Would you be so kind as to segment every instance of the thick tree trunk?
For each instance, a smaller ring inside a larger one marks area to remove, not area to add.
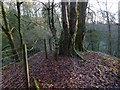
[[[68,13],[68,2],[61,2],[62,6],[62,20],[63,30],[61,34],[60,40],[59,53],[61,55],[68,55],[69,53],[69,45],[70,39],[69,35],[70,37],[69,32],[69,26]]]
[[[74,55],[75,45],[75,41],[77,32],[78,24],[78,10],[77,9],[78,5],[78,1],[76,0],[76,2],[70,2],[70,21],[69,19],[70,26],[69,24],[70,30],[70,45],[69,50],[72,55]]]
[[[84,51],[84,49],[83,42],[86,30],[85,23],[86,12],[87,4],[89,2],[79,2],[78,5],[78,10],[79,14],[78,21],[78,29],[76,39],[76,49],[80,51]]]
[[[60,43],[59,52],[60,55],[72,55],[74,54],[75,44],[75,39],[77,31],[78,20],[77,5],[78,4],[77,0],[74,1],[76,2],[70,2],[70,9],[68,9],[68,2],[64,2],[60,3],[62,4],[62,17],[63,31],[61,35]],[[70,14],[69,12],[68,10],[70,10]]]
[[[63,31],[61,36],[60,49],[59,47],[60,55],[62,55],[77,56],[81,58],[82,60],[83,58],[77,50],[76,51],[75,45],[76,35],[78,32],[77,33],[78,27],[78,0],[74,0],[74,3],[73,0],[71,0],[70,5],[70,9],[69,7],[70,13],[68,13],[68,2],[62,2],[62,17]],[[81,42],[83,42],[83,38],[82,40],[81,37],[82,36],[78,36],[80,37],[79,40],[80,40],[81,38]],[[80,33],[77,35],[81,35],[81,33]],[[84,23],[85,22],[84,20],[86,19],[83,19]],[[85,12],[84,10],[83,12]],[[86,8],[85,9],[86,11]],[[83,35],[83,32],[82,33]]]
[[[58,48],[59,50],[58,45],[58,40],[56,32],[57,32],[56,27],[55,29],[54,16],[54,0],[52,2],[52,6],[51,9],[52,7],[51,12],[51,18],[52,16],[51,20],[51,24],[53,32],[53,34],[52,32],[54,40],[55,44],[54,42],[55,46],[54,56],[56,61],[58,57]]]

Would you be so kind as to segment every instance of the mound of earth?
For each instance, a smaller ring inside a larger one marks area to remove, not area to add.
[[[118,62],[118,58],[110,56],[109,55],[98,52],[89,51],[87,52],[82,52],[81,54],[85,57],[86,61],[82,61],[78,58],[64,57],[59,57],[57,61],[54,60],[51,54],[48,55],[48,59],[45,59],[45,54],[43,53],[38,53],[30,58],[29,61],[30,80],[31,86],[33,86],[33,77],[37,80],[40,88],[94,88],[92,87],[99,88],[120,88],[120,79],[117,77],[116,76],[119,72],[118,68],[120,64]],[[25,86],[25,77],[24,73],[23,62],[19,62],[19,63],[14,64],[3,68],[3,88],[24,88]]]

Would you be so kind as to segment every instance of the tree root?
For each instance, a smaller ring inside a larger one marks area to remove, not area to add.
[[[74,50],[77,56],[78,57],[84,61],[86,61],[86,60],[80,53],[80,52],[75,49]]]
[[[75,49],[74,49],[71,54],[72,58],[74,56],[76,56],[84,61],[86,61],[86,60],[81,54],[80,56],[80,52]]]
[[[84,47],[83,46],[83,51],[87,52],[88,50]]]

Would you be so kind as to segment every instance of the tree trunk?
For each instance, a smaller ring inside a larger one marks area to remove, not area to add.
[[[5,27],[5,29],[2,25],[2,29],[3,31],[6,35],[10,46],[11,46],[12,52],[16,61],[20,60],[19,59],[19,57],[16,49],[15,46],[12,34],[9,28],[6,17],[5,11],[3,6],[3,2],[0,2],[1,6],[3,19]]]
[[[72,55],[76,54],[74,53],[75,47],[75,41],[77,32],[78,24],[78,10],[77,9],[78,5],[78,1],[76,0],[76,2],[72,2],[71,0],[70,5],[70,21],[69,19],[70,26],[69,24],[70,30],[70,45],[69,50],[71,55]]]
[[[108,28],[108,52],[111,56],[112,53],[112,49],[111,38],[111,31],[110,18],[108,11],[107,5],[108,7],[107,2],[107,0],[106,1],[105,5],[106,3],[106,9],[105,13],[106,11],[106,16]]]
[[[54,45],[55,43],[55,48],[54,55],[56,61],[58,57],[58,48],[59,50],[58,45],[58,40],[56,32],[57,32],[56,27],[55,29],[54,16],[54,0],[52,1],[51,14],[51,18],[52,16],[51,20],[51,24],[53,32],[52,35],[53,33],[53,38],[55,42]]]
[[[61,35],[60,44],[59,50],[60,54],[61,55],[76,56],[80,57],[82,60],[83,58],[77,50],[76,51],[75,45],[76,35],[78,32],[77,33],[78,27],[78,0],[75,0],[74,2],[71,0],[70,4],[70,8],[68,10],[68,2],[64,2],[60,3],[62,4],[62,17],[63,31]],[[70,10],[70,13],[67,11]],[[84,20],[86,19],[83,19],[84,23],[85,22]],[[80,35],[81,35],[81,33],[77,34]],[[79,36],[80,38],[79,40],[82,38]],[[83,43],[83,38],[82,41]],[[82,6],[81,8],[83,8]]]
[[[54,20],[54,11],[55,5],[54,4],[54,0],[52,0],[52,4],[50,6],[50,1],[48,1],[48,5],[47,9],[48,13],[48,22],[50,30],[51,30],[52,36],[54,40],[54,47],[55,45],[54,50],[54,57],[57,61],[58,53],[58,39],[56,33],[57,31],[55,27]]]
[[[23,60],[23,45],[24,43],[22,34],[21,29],[21,21],[20,23],[21,19],[21,14],[20,10],[21,4],[24,2],[17,2],[17,6],[18,16],[17,15],[18,22],[18,29],[20,41],[20,49],[21,47],[20,51],[21,49],[21,54],[19,55],[21,60],[22,58]]]
[[[61,2],[62,6],[62,22],[63,30],[61,34],[60,40],[59,53],[61,55],[68,55],[69,51],[69,45],[70,39],[69,35],[70,37],[69,30],[69,26],[68,13],[68,2]]]
[[[108,11],[106,11],[107,17],[108,30],[108,42],[109,40],[108,51],[111,56],[112,54],[112,50],[111,37],[111,28],[109,18]]]
[[[29,68],[28,63],[28,59],[27,55],[28,57],[27,52],[27,48],[26,44],[23,44],[22,48],[23,46],[23,54],[24,66],[25,76],[26,86],[27,90],[29,90],[30,86],[30,81]]]
[[[21,16],[20,9],[20,5],[24,2],[17,2],[17,5],[18,15],[17,19],[18,17],[18,28],[20,40],[20,47],[24,46],[23,45],[23,39],[22,34],[20,28],[20,20]]]
[[[62,21],[63,29],[60,40],[59,54],[62,55],[66,55],[70,56],[74,54],[75,44],[75,39],[77,31],[78,20],[77,5],[78,4],[77,0],[74,1],[76,2],[72,2],[71,0],[70,5],[70,9],[68,9],[68,2],[61,2],[62,6]],[[69,12],[68,10],[70,10],[70,14]]]
[[[120,0],[119,2],[118,6],[119,4],[118,13],[118,56],[120,59]]]
[[[86,12],[87,4],[89,2],[79,2],[78,5],[78,10],[79,14],[78,21],[78,29],[76,39],[76,49],[80,51],[84,51],[84,49],[83,42],[86,30],[85,23]]]

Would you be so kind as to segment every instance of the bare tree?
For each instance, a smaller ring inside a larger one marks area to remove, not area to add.
[[[14,39],[12,33],[12,29],[9,28],[9,25],[7,21],[6,14],[4,9],[3,2],[0,2],[1,7],[2,11],[2,13],[4,24],[6,26],[2,26],[2,29],[3,31],[6,35],[10,46],[12,50],[12,52],[16,61],[19,61],[19,57],[15,46]]]
[[[112,54],[112,50],[111,37],[111,28],[109,15],[107,7],[107,0],[106,1],[106,14],[108,27],[109,36],[108,37],[109,41],[108,39],[109,42],[108,51],[110,55]]]
[[[105,5],[106,9],[104,10],[102,10],[100,4],[98,0],[97,1],[97,2],[100,7],[100,11],[105,21],[106,18],[106,22],[108,26],[108,52],[111,56],[112,52],[112,48],[111,37],[111,25],[110,18],[110,14],[108,10],[107,0],[106,0]]]

